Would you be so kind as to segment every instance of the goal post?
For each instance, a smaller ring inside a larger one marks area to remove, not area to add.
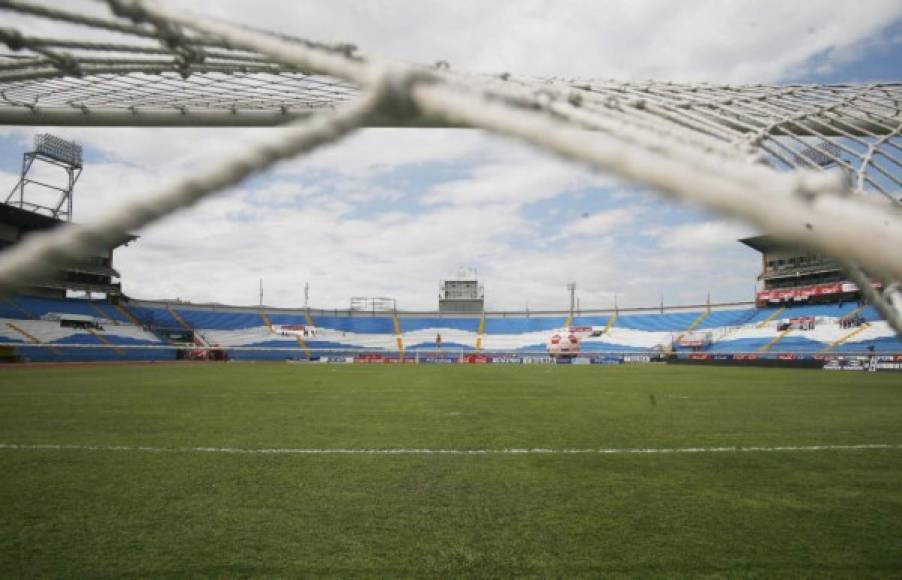
[[[0,57],[0,123],[37,125],[222,126],[284,125],[290,129],[172,187],[152,192],[108,218],[79,230],[40,235],[0,257],[0,289],[11,289],[38,278],[51,268],[79,259],[99,241],[145,225],[269,167],[278,160],[300,155],[366,126],[456,126],[480,128],[529,143],[549,153],[644,186],[660,194],[742,220],[777,238],[835,256],[856,280],[869,277],[882,281],[882,289],[867,296],[902,336],[902,251],[902,141],[902,82],[831,85],[729,85],[647,82],[532,80],[509,75],[476,75],[449,69],[445,64],[429,67],[392,62],[360,52],[346,44],[328,45],[255,30],[137,0],[106,0],[110,15],[100,17],[21,0],[2,0],[0,12],[15,16],[14,25],[0,28],[0,41],[9,51]],[[74,32],[47,38],[34,33],[28,23],[51,20]]]

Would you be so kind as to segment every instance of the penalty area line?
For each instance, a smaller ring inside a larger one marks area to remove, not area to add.
[[[0,450],[96,451],[101,452],[191,453],[262,455],[593,455],[625,455],[739,453],[802,452],[857,450],[902,450],[902,444],[872,444],[785,446],[734,446],[712,447],[656,448],[509,448],[487,449],[377,448],[245,448],[223,447],[166,447],[111,445],[44,444],[24,444],[0,443]]]

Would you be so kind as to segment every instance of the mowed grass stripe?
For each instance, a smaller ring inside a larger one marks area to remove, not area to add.
[[[162,453],[197,453],[267,455],[543,455],[574,455],[587,454],[610,455],[698,454],[709,453],[750,453],[876,450],[891,450],[902,449],[902,444],[863,444],[841,445],[837,444],[797,446],[788,445],[769,447],[734,447],[658,448],[598,448],[576,449],[533,448],[477,449],[383,448],[264,448],[256,449],[213,447],[174,448],[139,446],[113,445],[104,446],[68,444],[24,444],[2,443],[0,450],[135,452]]]
[[[758,369],[635,367],[383,367],[226,363],[218,366],[9,370],[0,374],[0,442],[37,447],[0,450],[0,577],[640,577],[897,577],[902,567],[902,452],[902,382],[899,375]],[[293,455],[259,450],[326,450]],[[70,443],[83,449],[36,448]],[[598,454],[599,449],[640,451]]]
[[[833,373],[819,371],[641,366],[617,368],[519,367],[340,366],[268,364],[228,364],[202,367],[151,366],[136,368],[36,369],[0,373],[0,441],[167,447],[292,448],[564,449],[613,448],[756,447],[865,444],[902,442],[902,411],[898,375]]]

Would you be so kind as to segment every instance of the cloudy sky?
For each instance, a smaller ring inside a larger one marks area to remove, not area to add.
[[[474,130],[370,129],[305,158],[294,160],[138,233],[142,238],[116,254],[126,293],[138,298],[178,298],[199,302],[256,304],[258,280],[263,278],[267,305],[303,306],[303,285],[309,281],[311,306],[345,308],[351,296],[392,296],[402,309],[435,309],[438,281],[463,266],[477,268],[491,309],[567,307],[566,283],[576,282],[582,308],[608,308],[616,297],[621,306],[676,304],[702,303],[709,290],[714,301],[750,300],[760,262],[755,252],[734,241],[752,231],[686,207],[676,206],[603,175],[590,173],[508,141]],[[731,82],[852,82],[899,79],[902,59],[902,5],[897,0],[819,1],[544,1],[337,1],[204,0],[191,3],[201,13],[317,40],[353,42],[366,51],[396,59],[429,63],[445,59],[456,69],[541,76]],[[36,133],[48,130],[84,145],[87,166],[76,188],[75,221],[87,222],[106,209],[199,168],[275,129],[112,129],[0,127],[0,187],[13,188],[23,153]]]

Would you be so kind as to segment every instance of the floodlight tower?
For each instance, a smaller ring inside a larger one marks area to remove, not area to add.
[[[80,145],[49,134],[39,134],[34,136],[34,146],[32,151],[24,153],[20,179],[6,198],[4,203],[37,213],[42,213],[59,220],[71,221],[73,214],[73,197],[74,187],[83,169],[82,158],[82,149]],[[65,170],[66,178],[63,183],[49,183],[40,179],[35,174],[53,168]]]
[[[571,319],[574,315],[575,302],[576,282],[571,282],[567,284],[567,288],[569,293],[570,299],[570,307],[569,311]]]

